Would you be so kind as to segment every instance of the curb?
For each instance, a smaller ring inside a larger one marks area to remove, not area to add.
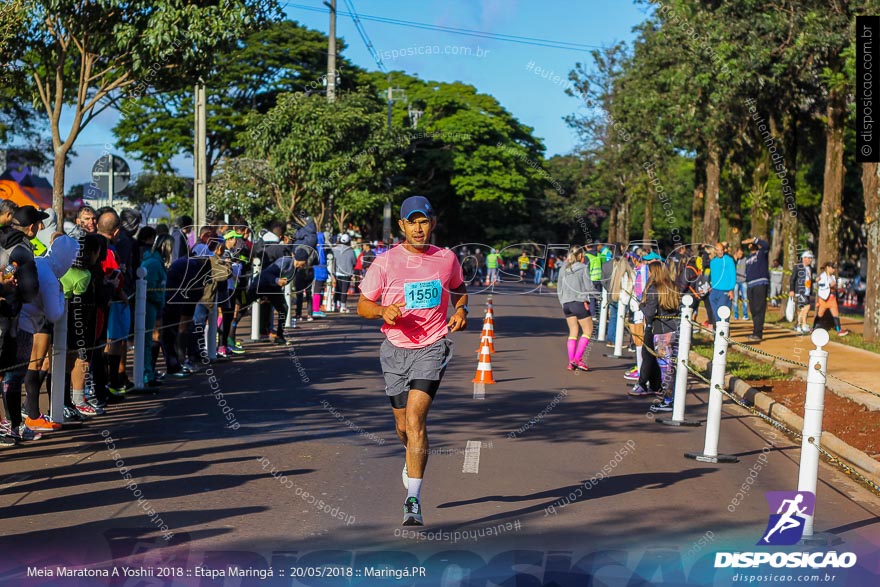
[[[746,382],[736,377],[725,374],[725,384],[729,391],[765,414],[781,422],[790,428],[800,433],[803,429],[803,419],[788,408],[764,393],[758,391]],[[874,482],[880,484],[880,462],[872,458],[864,452],[849,445],[829,432],[823,430],[820,445],[836,455]],[[706,370],[712,361],[692,351],[689,355],[689,361],[699,369]]]

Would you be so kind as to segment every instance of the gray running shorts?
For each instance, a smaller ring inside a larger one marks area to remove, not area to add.
[[[452,359],[454,343],[446,337],[427,347],[415,349],[400,348],[393,345],[386,339],[380,347],[380,360],[386,384],[386,396],[395,396],[409,391],[412,380],[420,380],[441,381],[447,363]]]

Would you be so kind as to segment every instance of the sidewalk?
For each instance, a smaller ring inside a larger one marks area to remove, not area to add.
[[[831,340],[824,348],[828,353],[828,374],[841,378],[845,382],[829,377],[826,384],[827,388],[837,394],[850,399],[874,411],[880,410],[880,397],[863,392],[847,382],[880,394],[880,355],[861,349],[835,342],[836,334],[830,332]],[[807,363],[810,351],[815,349],[808,335],[798,335],[793,330],[765,323],[763,342],[751,346],[779,359],[774,360],[739,346],[735,350],[771,364],[782,371],[806,380],[806,370],[790,362]],[[731,324],[731,339],[744,344],[750,344],[746,339],[752,330],[752,321],[733,320]],[[862,333],[863,322],[842,316],[841,321],[843,328]],[[705,309],[701,303],[698,322],[706,319]]]

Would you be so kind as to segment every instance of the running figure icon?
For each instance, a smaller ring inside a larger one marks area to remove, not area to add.
[[[765,535],[758,544],[763,545],[788,545],[795,544],[802,537],[805,524],[805,517],[813,514],[815,503],[815,496],[809,492],[768,492],[766,495],[771,512],[776,512],[770,515]]]

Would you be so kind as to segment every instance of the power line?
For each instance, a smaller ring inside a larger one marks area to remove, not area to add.
[[[512,35],[437,25],[405,20],[361,14],[355,15],[340,12],[339,14],[351,16],[358,16],[363,19],[398,26],[449,33],[521,44],[577,51],[585,51],[595,49],[604,49],[601,46],[538,38]],[[324,12],[323,9],[310,6],[286,2],[284,7],[288,7],[317,12]]]
[[[373,57],[380,71],[387,72],[387,70],[379,54],[373,45],[365,29],[362,24],[353,4],[352,0],[345,0],[346,4],[349,8],[353,21],[357,30],[365,44],[368,50]]]

